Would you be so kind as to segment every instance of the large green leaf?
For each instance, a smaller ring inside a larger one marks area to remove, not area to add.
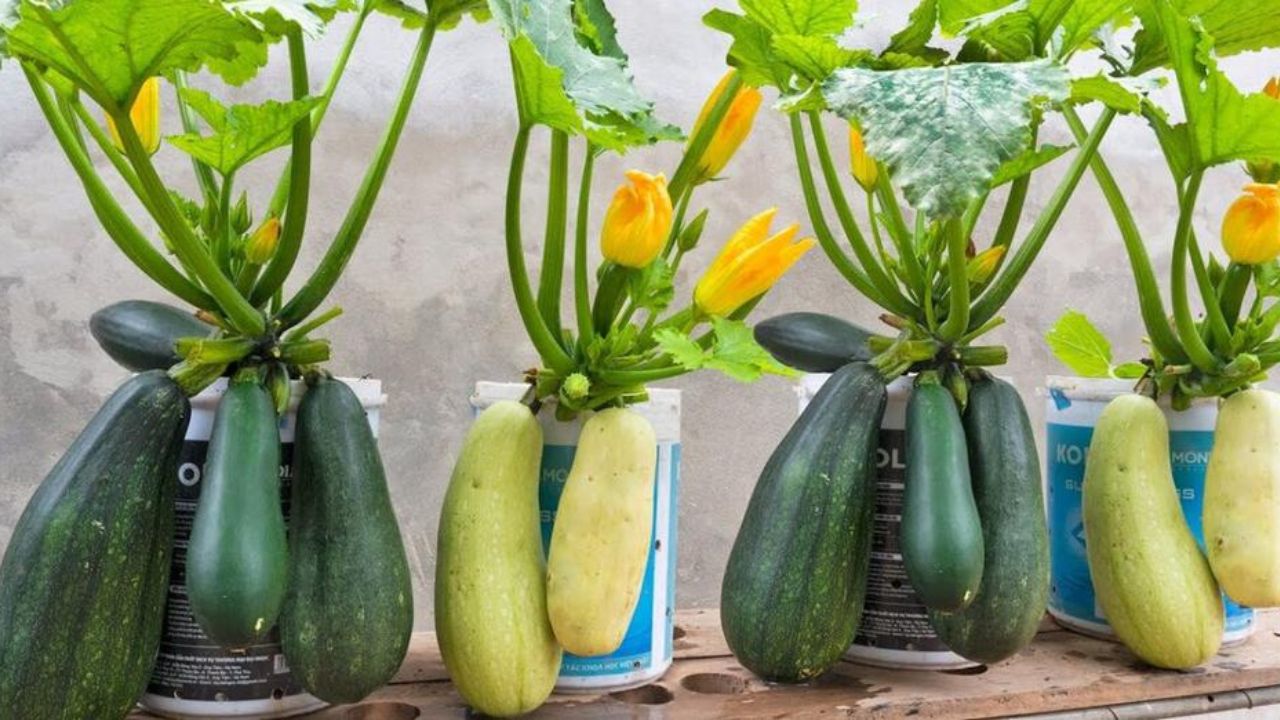
[[[773,53],[798,75],[808,81],[815,82],[824,80],[836,70],[873,59],[873,55],[866,51],[854,51],[841,47],[833,38],[797,35],[777,35],[773,37]]]
[[[582,131],[582,122],[576,107],[566,94],[563,85],[563,72],[545,62],[538,53],[531,40],[526,37],[520,37],[511,43],[518,105],[526,116],[553,129],[576,133]]]
[[[746,16],[774,34],[816,36],[833,36],[842,33],[852,25],[857,8],[857,0],[739,0]]]
[[[1155,20],[1160,33],[1164,38],[1181,92],[1190,135],[1193,168],[1206,168],[1236,160],[1280,160],[1280,102],[1262,93],[1247,95],[1241,93],[1218,67],[1214,52],[1213,38],[1185,16],[1169,0],[1155,0]]]
[[[927,59],[931,64],[943,61],[947,56],[946,51],[928,45],[933,39],[934,31],[939,21],[938,0],[923,0],[909,15],[908,24],[892,36],[889,44],[885,51],[884,55],[909,55]]]
[[[307,117],[318,102],[317,97],[288,102],[268,101],[258,105],[234,105],[226,108],[208,93],[191,88],[181,90],[183,100],[200,115],[212,131],[210,135],[188,134],[167,138],[171,144],[213,168],[225,176],[237,170],[253,160],[290,142],[294,125],[300,120]]]
[[[580,34],[586,38],[595,52],[617,58],[626,62],[627,56],[617,40],[616,22],[603,0],[574,0],[575,20]]]
[[[1221,57],[1267,48],[1280,46],[1280,9],[1275,0],[1177,0],[1169,5],[1185,18],[1194,18],[1207,34],[1214,38],[1217,53]],[[1140,0],[1137,5],[1143,28],[1137,37],[1133,73],[1138,74],[1160,67],[1169,65],[1172,58],[1168,39],[1157,16],[1157,6],[1166,4],[1164,0]]]
[[[429,13],[433,16],[439,30],[448,30],[457,26],[465,16],[470,15],[478,22],[485,22],[489,17],[488,0],[432,0],[426,3],[427,9],[423,9],[421,0],[366,0],[374,3],[374,9],[383,14],[400,20],[403,26],[410,29],[421,29],[427,22]]]
[[[1099,74],[1094,76],[1072,79],[1071,102],[1078,104],[1093,102],[1099,102],[1119,112],[1126,114],[1137,114],[1145,108],[1148,94],[1164,85],[1160,78],[1118,78]]]
[[[679,132],[654,120],[652,103],[641,96],[635,87],[625,60],[613,54],[598,54],[585,44],[576,22],[572,0],[488,0],[491,13],[510,43],[525,37],[541,62],[560,71],[562,90],[582,117],[582,127],[592,141],[605,147],[621,150],[629,146],[677,136]],[[552,120],[541,117],[533,108],[522,106],[521,111],[526,122],[551,124]],[[545,77],[543,68],[516,68],[517,78],[529,74]],[[527,52],[512,54],[517,65],[530,60]],[[520,100],[524,101],[526,93],[519,89]]]
[[[958,217],[972,200],[988,189],[995,174],[1003,164],[1021,155],[1030,145],[1034,108],[1042,101],[1062,101],[1068,96],[1068,75],[1062,67],[1044,60],[1012,64],[981,64],[878,72],[855,68],[839,70],[823,86],[828,105],[844,118],[858,121],[863,129],[869,153],[887,164],[910,203],[931,218]]]
[[[1092,42],[1092,38],[1097,31],[1106,26],[1130,15],[1132,8],[1132,0],[1074,0],[1068,3],[1068,8],[1061,21],[1062,35],[1060,39],[1060,53],[1064,56]]]
[[[47,66],[68,78],[108,111],[129,106],[144,80],[177,70],[192,71],[208,66],[229,81],[241,81],[255,72],[265,55],[242,52],[245,46],[261,45],[262,34],[246,19],[209,0],[94,0],[90,2],[72,2],[55,9],[32,0],[23,0],[20,19],[6,35],[9,54]]]
[[[777,87],[785,93],[805,93],[814,82],[824,79],[834,69],[848,65],[857,57],[870,56],[841,48],[835,38],[852,26],[857,6],[856,0],[740,0],[743,16],[717,9],[704,14],[704,23],[731,36],[733,41],[728,58],[729,64],[738,69],[748,85]]]
[[[1059,57],[1065,57],[1091,42],[1093,34],[1108,23],[1126,16],[1133,0],[938,0],[940,24],[945,32],[962,35],[981,44],[1005,61],[1023,60],[1046,54],[1049,43],[1057,35],[1055,49]]]

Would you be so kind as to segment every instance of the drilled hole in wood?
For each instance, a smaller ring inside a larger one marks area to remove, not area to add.
[[[748,688],[748,682],[743,678],[737,676],[720,673],[698,673],[687,676],[681,680],[681,685],[686,689],[696,693],[705,694],[717,694],[728,695],[745,693]]]
[[[377,702],[362,704],[349,709],[344,716],[346,720],[414,720],[420,716],[420,711],[416,707],[404,703],[392,702]]]
[[[940,671],[946,674],[965,676],[979,675],[987,672],[988,668],[986,665],[979,665],[971,667]]]
[[[610,697],[628,704],[653,705],[661,705],[671,702],[675,697],[669,689],[660,685],[651,684],[627,690],[611,693]]]
[[[673,628],[673,639],[677,640],[683,638],[687,635],[687,631],[681,626],[678,625]]]

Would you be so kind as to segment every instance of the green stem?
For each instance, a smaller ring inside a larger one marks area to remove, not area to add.
[[[728,112],[742,85],[741,73],[735,71],[723,90],[705,121],[691,140],[668,186],[671,197],[681,197],[687,188],[696,182],[701,160]]]
[[[182,91],[188,88],[186,74],[181,71],[175,71],[172,77],[181,121],[185,133],[196,135],[199,131],[199,126],[195,114],[183,98]],[[211,167],[196,157],[191,156],[193,171],[205,202],[210,202],[220,194],[218,182]]]
[[[595,332],[601,336],[607,336],[612,328],[620,310],[620,301],[624,296],[628,269],[608,262],[602,270],[592,313]]]
[[[867,278],[838,245],[825,219],[815,185],[802,125],[798,115],[792,115],[790,119],[793,144],[803,192],[809,216],[819,243],[839,273],[863,295],[885,309],[894,312],[888,301],[883,299],[878,291]]]
[[[1029,191],[1031,177],[1029,173],[1016,179],[1011,183],[1004,210],[995,236],[991,247],[1010,247],[1020,225],[1022,214]],[[996,268],[989,277],[974,289],[974,297],[980,297],[993,282],[1008,256],[1007,252],[997,263]]]
[[[1024,241],[988,290],[974,306],[970,321],[973,326],[980,326],[995,316],[1008,300],[1034,262],[1056,225],[1116,116],[1116,110],[1105,108],[1086,141],[1082,144],[1067,173],[1060,183],[1051,199]]]
[[[660,367],[643,370],[608,370],[602,371],[597,375],[605,384],[629,387],[646,384],[676,377],[688,373],[686,369],[678,365],[670,364]]]
[[[163,288],[197,308],[214,311],[218,306],[214,299],[184,276],[163,257],[140,232],[114,198],[94,169],[92,162],[75,141],[72,132],[58,115],[54,102],[39,75],[27,63],[22,63],[22,68],[37,102],[59,143],[82,184],[95,214],[111,238],[130,261]]]
[[[312,111],[309,131],[312,137],[317,133],[330,105],[340,80],[343,76],[358,37],[368,16],[376,5],[375,1],[364,2],[346,38],[319,99],[318,105]],[[268,215],[280,217],[290,201],[291,187],[295,173],[292,167],[294,154],[282,170],[268,207]],[[295,92],[295,99],[299,99]]]
[[[84,126],[99,148],[146,209],[150,212],[145,196],[135,174],[127,161],[116,148],[101,126],[77,97],[71,100],[71,107],[80,124]]]
[[[893,188],[887,168],[880,167],[875,191],[888,226],[890,236],[898,252],[899,261],[902,263],[913,286],[919,288],[927,287],[923,268],[920,263],[914,247],[907,241],[913,235],[906,225],[904,216]]]
[[[967,239],[963,230],[963,219],[952,218],[945,221],[942,228],[947,245],[948,275],[951,286],[949,293],[950,303],[948,314],[938,332],[943,342],[953,342],[965,334],[969,326],[969,285],[967,277]]]
[[[323,302],[341,275],[352,255],[366,226],[384,181],[419,85],[436,30],[435,24],[429,22],[422,30],[395,108],[376,155],[370,165],[343,223],[321,262],[303,287],[281,310],[278,316],[283,327],[288,328],[303,320]]]
[[[592,181],[596,151],[589,143],[586,148],[580,182],[575,233],[574,271],[575,305],[580,341],[584,347],[590,344],[595,338],[591,308],[591,300],[589,283],[588,252],[589,213]]]
[[[1178,335],[1190,361],[1201,371],[1211,373],[1218,369],[1219,363],[1200,335],[1190,306],[1187,282],[1187,267],[1194,206],[1203,180],[1204,170],[1196,170],[1188,179],[1180,204],[1180,215],[1174,243],[1171,272],[1171,285],[1175,325]]]
[[[297,326],[283,336],[283,342],[291,342],[304,339],[312,332],[342,315],[344,311],[340,306],[336,306],[319,315],[313,317],[306,322]]]
[[[830,154],[820,116],[815,112],[809,112],[808,116],[816,154],[838,219],[858,261],[869,279],[893,307],[885,308],[900,315],[918,315],[918,310],[901,293],[896,283],[889,277],[872,252],[858,226],[847,200]]]
[[[538,310],[537,303],[530,284],[524,260],[521,233],[521,194],[531,128],[527,125],[522,125],[517,134],[511,160],[506,195],[505,230],[508,267],[518,310],[531,340],[544,363],[553,370],[563,375],[573,370],[573,361],[550,330]]]
[[[231,248],[233,232],[231,217],[234,200],[233,196],[234,180],[235,172],[225,174],[223,178],[218,204],[218,221],[214,231],[213,256],[224,276],[231,277]]]
[[[672,226],[661,256],[665,258],[669,257],[672,250],[675,246],[683,230],[685,217],[693,195],[693,188],[689,187],[678,199],[676,212]]]
[[[280,240],[276,251],[253,290],[249,301],[256,307],[263,307],[282,286],[294,267],[303,241],[309,209],[309,196],[311,181],[311,160],[315,121],[305,118],[295,123],[292,134],[292,144],[287,177],[287,213],[284,217]],[[288,34],[288,46],[290,59],[292,94],[294,101],[306,97],[309,91],[309,76],[304,42],[300,33],[296,28]],[[267,217],[279,217],[279,209],[274,207],[274,199]]]
[[[1099,152],[1091,162],[1092,171],[1110,207],[1125,247],[1137,289],[1141,313],[1151,345],[1159,355],[1170,363],[1177,364],[1187,362],[1187,357],[1170,325],[1151,260],[1131,209],[1103,156]],[[1086,142],[1087,135],[1084,124],[1072,106],[1064,105],[1063,114],[1079,144]]]
[[[1220,347],[1225,349],[1230,347],[1231,335],[1227,322],[1218,302],[1217,290],[1210,278],[1197,242],[1196,236],[1193,229],[1188,237],[1188,254],[1191,262],[1193,273],[1206,313],[1205,334],[1209,337]]]
[[[568,208],[568,180],[569,136],[565,131],[553,130],[552,134],[546,224],[542,264],[540,274],[537,301],[539,309],[552,335],[556,338],[562,338],[560,306],[565,257],[566,227]]]
[[[871,192],[865,192],[869,224],[876,249],[880,257],[886,268],[890,267],[892,260],[886,249],[883,240],[875,205],[875,195]]]

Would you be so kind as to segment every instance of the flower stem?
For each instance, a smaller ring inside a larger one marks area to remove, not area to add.
[[[580,182],[575,233],[574,274],[575,304],[580,343],[585,347],[595,338],[591,309],[591,300],[589,282],[588,253],[589,210],[596,149],[588,143],[585,154]]]
[[[741,73],[735,71],[721,93],[707,118],[689,143],[683,156],[668,186],[671,197],[681,197],[688,187],[694,184],[697,179],[698,168],[702,158],[732,105],[742,85]]]
[[[539,310],[552,335],[559,341],[562,337],[560,313],[560,304],[565,256],[565,248],[568,199],[568,178],[569,136],[565,131],[553,130],[552,134],[549,183],[543,256],[540,274],[537,301]]]
[[[1191,362],[1201,371],[1211,373],[1217,370],[1220,364],[1200,335],[1190,306],[1187,282],[1187,267],[1194,206],[1203,180],[1204,170],[1197,170],[1189,177],[1181,198],[1179,221],[1174,241],[1171,271],[1171,279],[1174,320],[1178,336]]]

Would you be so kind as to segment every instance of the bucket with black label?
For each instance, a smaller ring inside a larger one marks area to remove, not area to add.
[[[200,493],[202,475],[215,413],[228,382],[223,378],[191,399],[192,412],[177,474],[176,528],[164,627],[158,657],[141,704],[151,713],[173,718],[283,718],[323,708],[326,703],[305,692],[291,674],[281,648],[279,630],[275,627],[261,643],[237,652],[226,651],[206,637],[191,614],[184,581],[187,544]],[[281,449],[280,488],[285,518],[288,522],[296,409],[306,384],[295,382],[289,411],[280,419]],[[375,437],[378,433],[379,413],[386,400],[378,380],[344,379],[362,402]]]
[[[876,488],[872,545],[863,615],[854,641],[844,658],[863,664],[900,669],[958,669],[977,665],[950,651],[931,626],[927,611],[908,580],[901,552],[900,529],[905,482],[905,419],[913,378],[903,377],[888,385],[888,399],[881,427],[876,462]],[[801,413],[828,378],[827,374],[805,375],[798,389]]]
[[[653,513],[653,535],[637,605],[619,650],[605,656],[581,657],[566,652],[555,688],[559,692],[596,692],[621,690],[644,685],[663,675],[672,663],[675,601],[677,510],[681,450],[680,439],[681,396],[678,390],[649,389],[650,401],[629,407],[650,421],[658,441]],[[584,416],[568,422],[556,420],[554,407],[544,407],[538,416],[543,431],[544,447],[541,463],[539,493],[544,551],[549,546],[556,510],[573,461]],[[470,402],[476,413],[501,400],[521,400],[529,390],[528,384],[479,382]]]
[[[1096,421],[1110,401],[1133,390],[1133,381],[1126,381],[1052,376],[1047,378],[1046,423],[1046,444],[1051,573],[1049,613],[1063,627],[1096,637],[1114,639],[1114,634],[1095,598],[1088,566],[1082,518],[1082,494],[1085,466]],[[1203,399],[1181,412],[1172,410],[1165,401],[1161,404],[1168,422],[1173,481],[1188,525],[1203,550],[1202,514],[1204,479],[1213,445],[1218,409],[1217,399]],[[1222,644],[1231,645],[1245,642],[1255,629],[1254,612],[1225,598],[1226,619]]]

